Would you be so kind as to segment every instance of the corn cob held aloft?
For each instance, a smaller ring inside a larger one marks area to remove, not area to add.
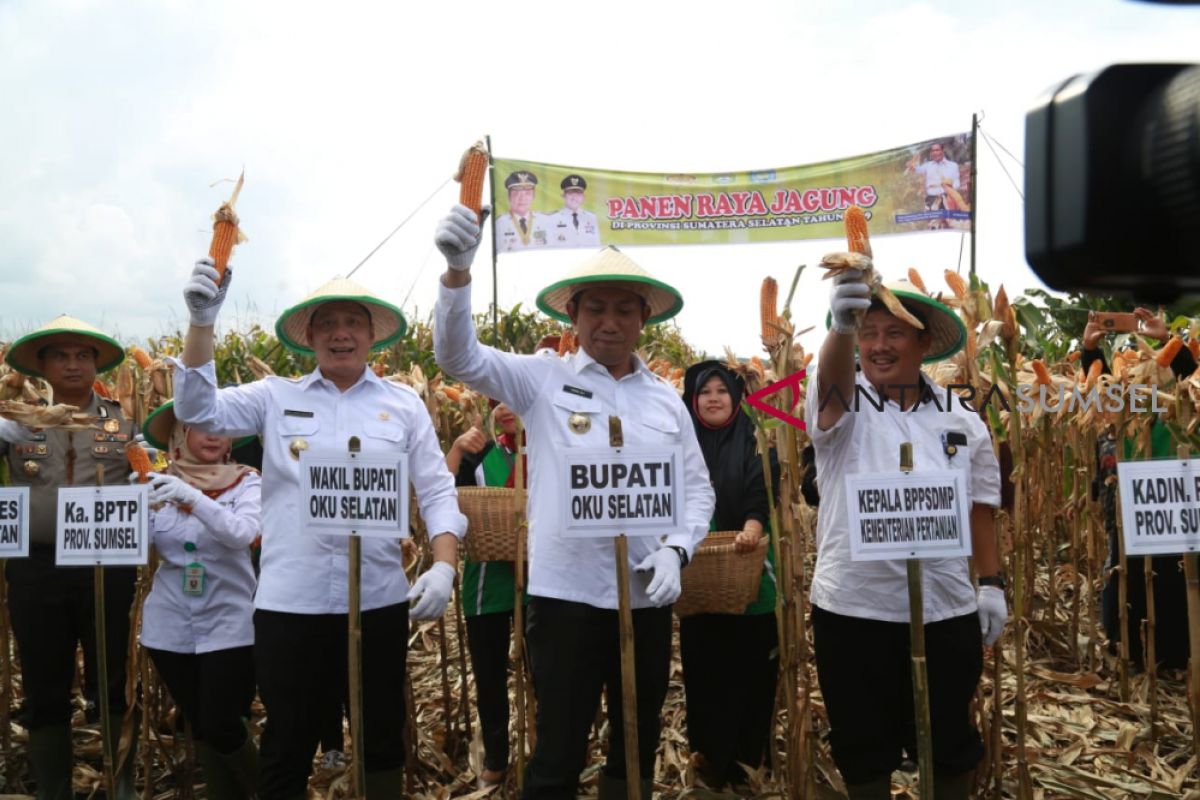
[[[239,220],[234,208],[244,182],[244,171],[237,181],[232,197],[218,208],[213,217],[213,236],[211,241],[209,255],[213,260],[218,275],[216,284],[220,285],[223,278],[234,246],[246,240],[239,227]]]
[[[1184,344],[1183,340],[1178,336],[1173,336],[1159,352],[1156,356],[1156,362],[1159,367],[1168,368]]]
[[[924,330],[924,324],[909,312],[890,290],[885,286],[869,260],[864,254],[849,252],[828,254],[822,260],[819,266],[827,271],[822,279],[828,279],[847,269],[859,269],[862,273],[863,279],[872,289],[872,293],[879,298],[893,315],[920,330]],[[860,322],[865,314],[855,312]]]
[[[846,210],[843,219],[848,248],[850,252],[860,253],[869,257],[873,255],[869,240],[867,222],[865,214],[861,208],[855,205],[851,205]]]
[[[483,187],[489,163],[488,153],[482,141],[477,141],[463,155],[460,161],[459,167],[454,179],[460,183],[460,203],[475,212],[477,218],[481,211]]]
[[[132,471],[138,473],[138,483],[146,483],[149,479],[149,474],[154,470],[146,450],[136,443],[129,443],[125,449],[125,454]]]
[[[778,329],[779,317],[777,310],[778,296],[778,285],[775,279],[769,276],[763,279],[760,289],[760,320],[761,336],[764,346],[772,347],[778,344],[782,337],[782,332]]]

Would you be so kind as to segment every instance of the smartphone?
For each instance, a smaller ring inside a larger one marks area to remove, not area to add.
[[[1107,333],[1127,333],[1136,332],[1139,327],[1139,319],[1134,313],[1098,312],[1093,312],[1092,321],[1097,324]]]

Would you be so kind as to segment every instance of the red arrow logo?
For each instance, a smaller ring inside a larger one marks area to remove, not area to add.
[[[799,397],[798,388],[801,382],[806,376],[806,370],[802,369],[747,396],[746,400],[751,406],[801,430],[806,430],[806,424],[803,420],[786,411],[781,410],[765,402],[765,397],[776,392],[789,388],[793,389],[793,397]]]

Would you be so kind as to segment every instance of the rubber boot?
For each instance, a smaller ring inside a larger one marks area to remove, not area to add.
[[[72,774],[73,758],[70,725],[65,723],[40,727],[29,732],[29,753],[32,764],[33,776],[37,786],[36,800],[69,800],[73,797],[72,784]]]
[[[388,770],[369,771],[365,774],[366,792],[366,800],[398,800],[404,796],[404,772],[402,767]]]
[[[211,800],[247,800],[253,796],[257,774],[258,752],[253,739],[248,736],[242,747],[230,754],[222,754],[205,742],[196,742],[196,752],[204,772],[207,789],[207,797]]]
[[[934,797],[938,800],[968,800],[974,781],[974,773],[970,771],[959,775],[947,776],[934,772]]]
[[[854,784],[847,785],[847,793],[849,800],[890,800],[891,794],[891,776],[889,774],[866,783]],[[935,789],[934,795],[936,800],[941,800]]]
[[[628,800],[628,784],[626,780],[612,777],[601,771],[598,787],[598,800]],[[651,800],[653,787],[653,780],[644,778],[640,783],[642,800]]]

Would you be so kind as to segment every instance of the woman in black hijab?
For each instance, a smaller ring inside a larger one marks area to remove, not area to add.
[[[778,640],[774,613],[776,600],[774,563],[769,546],[758,597],[742,614],[704,614],[688,616],[680,621],[681,650],[687,706],[687,726],[690,750],[703,756],[699,774],[711,788],[746,783],[740,763],[755,769],[764,764],[772,724],[778,672]],[[690,413],[717,497],[710,531],[740,531],[734,548],[747,557],[757,549],[768,522],[768,502],[762,459],[757,450],[753,423],[740,407],[745,387],[740,377],[718,361],[706,361],[693,365],[685,374],[683,399]],[[772,451],[772,485],[778,487],[778,472]]]

